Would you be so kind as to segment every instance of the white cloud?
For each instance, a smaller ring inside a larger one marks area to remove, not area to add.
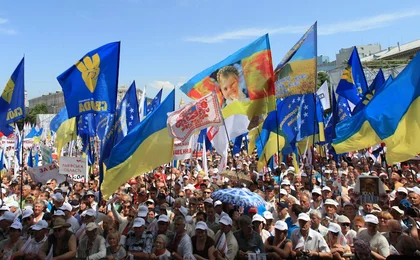
[[[169,81],[164,81],[156,80],[147,85],[158,89],[164,88],[165,89],[173,89],[175,85]]]
[[[14,30],[12,29],[11,29],[0,28],[0,34],[14,35],[18,33]]]
[[[8,22],[8,19],[2,18],[0,16],[0,24],[3,24]]]
[[[330,35],[339,33],[364,31],[386,27],[398,20],[411,17],[420,16],[420,11],[413,10],[415,11],[402,11],[394,13],[382,14],[370,17],[359,18],[351,21],[339,22],[331,24],[325,24],[327,25],[320,24],[318,30],[318,35]],[[218,43],[229,40],[234,40],[257,37],[261,36],[267,33],[272,34],[300,34],[305,32],[310,25],[306,25],[302,26],[291,26],[271,28],[249,28],[232,31],[210,36],[194,36],[185,38],[183,41],[205,43]]]

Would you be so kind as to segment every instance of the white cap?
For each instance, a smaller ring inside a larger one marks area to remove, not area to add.
[[[7,206],[12,207],[19,208],[19,203],[17,201],[13,200],[9,202],[8,201]]]
[[[324,186],[322,189],[322,191],[327,191],[331,192],[331,188],[327,186]]]
[[[138,217],[146,217],[148,213],[148,209],[147,206],[139,206],[138,211]]]
[[[310,217],[305,213],[300,213],[298,217],[298,220],[303,220],[308,222],[309,220],[310,222]]]
[[[52,215],[57,216],[65,216],[65,213],[61,210],[57,210],[53,212],[55,213]]]
[[[218,201],[214,202],[214,207],[221,205],[222,205],[222,202],[220,200],[216,200]]]
[[[263,212],[263,217],[267,220],[272,219],[270,220],[274,219],[273,216],[273,215],[270,211],[267,211]]]
[[[34,214],[33,210],[31,209],[25,209],[24,211],[23,209],[22,215],[22,219],[28,218],[29,217]]]
[[[34,230],[38,231],[44,229],[48,229],[48,224],[45,220],[41,220],[39,221],[35,224],[31,226],[31,229]]]
[[[54,194],[50,197],[58,202],[63,202],[64,200],[64,198],[61,193],[56,193]]]
[[[219,221],[219,223],[224,224],[222,225],[232,226],[232,220],[228,215],[224,215],[224,217],[223,215]]]
[[[185,186],[184,189],[185,190],[189,190],[194,191],[195,189],[194,185],[190,184],[189,184]]]
[[[408,194],[408,193],[407,189],[403,187],[399,187],[397,190],[397,192],[399,192],[403,193]]]
[[[302,174],[301,172],[301,177],[307,177],[307,175],[304,171]]]
[[[9,207],[7,205],[3,205],[0,209],[0,211],[9,211]]]
[[[206,198],[204,201],[204,203],[206,203],[213,204],[213,200],[210,198]]]
[[[314,188],[312,191],[312,195],[313,193],[317,194],[322,195],[321,189],[319,188]]]
[[[86,226],[86,230],[88,231],[92,231],[98,228],[98,225],[96,223],[92,222],[88,223]]]
[[[387,180],[388,178],[388,174],[383,172],[379,174],[379,177],[386,177]]]
[[[208,227],[206,223],[202,221],[200,221],[196,223],[196,225],[195,229],[206,230],[208,230]]]
[[[280,189],[280,194],[284,195],[288,195],[287,191],[284,189]]]
[[[132,228],[133,227],[141,227],[145,225],[145,222],[143,218],[139,217],[137,218],[135,218],[133,224]]]
[[[86,216],[91,216],[96,217],[96,211],[94,209],[90,208],[91,209],[86,210]]]
[[[259,214],[255,214],[252,219],[252,222],[258,221],[260,222],[264,222],[262,223],[266,224],[266,220],[260,215]]]
[[[399,206],[392,206],[392,210],[393,209],[399,213],[401,215],[405,214],[403,213],[405,212],[398,207]]]
[[[290,181],[286,179],[287,180],[284,180],[282,181],[280,186],[287,185],[285,186],[290,186]]]
[[[16,221],[15,221],[11,224],[10,228],[21,230],[22,230],[22,224],[20,222]]]
[[[275,226],[275,229],[282,231],[288,230],[288,224],[287,226],[286,222],[280,220],[276,222],[274,228]]]
[[[378,224],[379,223],[378,219],[375,215],[369,214],[367,214],[364,219],[366,223]]]
[[[154,200],[152,199],[148,199],[146,202],[146,203],[149,202],[153,204],[154,204]]]
[[[163,214],[159,216],[158,221],[159,222],[167,222],[168,224],[169,220],[169,217],[166,215]]]
[[[203,178],[203,180],[209,180],[211,179],[207,176],[209,175],[205,175]]]
[[[350,206],[352,206],[354,209],[354,205],[350,202],[345,202],[343,205],[343,207]]]
[[[337,219],[338,223],[351,223],[351,222],[348,217],[344,215],[340,215]]]
[[[0,222],[2,220],[6,220],[12,222],[14,221],[16,216],[11,212],[10,211],[6,211],[0,218]]]
[[[414,187],[413,188],[413,192],[414,192],[418,195],[420,195],[420,188],[416,186]]]
[[[182,206],[179,208],[180,213],[185,217],[188,215],[188,211],[187,208],[186,208]]]
[[[339,233],[341,231],[341,227],[338,224],[334,223],[330,223],[328,227],[328,230],[331,232],[335,233]]]
[[[64,202],[63,204],[59,209],[63,211],[72,211],[72,207],[68,202]]]
[[[338,207],[338,203],[335,201],[331,199],[326,199],[324,203],[324,205],[332,205],[336,207],[337,208]]]

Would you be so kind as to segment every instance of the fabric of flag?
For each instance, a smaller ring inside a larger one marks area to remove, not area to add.
[[[336,92],[337,94],[346,98],[355,105],[359,103],[368,90],[368,88],[365,76],[356,47],[354,47],[351,55],[349,59],[346,67],[343,72],[341,79],[337,87]]]
[[[329,82],[325,81],[318,90],[317,93],[319,99],[322,105],[323,110],[327,110],[330,109],[331,105],[330,104],[330,97],[328,83]]]
[[[67,109],[65,105],[54,117],[51,121],[50,124],[50,130],[57,132],[57,131],[59,127],[64,121],[68,119]]]
[[[98,136],[99,140],[103,141],[105,137],[107,127],[109,122],[113,122],[113,120],[114,114],[99,114],[97,115],[96,130],[96,135]]]
[[[175,91],[173,90],[159,106],[146,118],[139,124],[113,148],[106,164],[106,171],[104,175],[104,180],[101,186],[101,190],[104,198],[107,198],[115,192],[117,188],[131,178],[152,170],[157,167],[172,160],[173,150],[173,144],[174,140],[168,135],[167,122],[167,114],[175,110]]]
[[[24,137],[27,138],[32,138],[39,137],[41,136],[43,132],[43,128],[41,128],[33,127],[27,136]]]
[[[2,149],[2,151],[0,161],[0,171],[4,169],[4,165],[5,161],[4,163],[5,156],[4,153],[4,149]]]
[[[57,79],[62,88],[69,118],[84,114],[93,113],[115,113],[117,96],[120,45],[119,41],[107,44],[89,52],[84,56],[74,65],[57,77]]]
[[[94,114],[92,113],[88,113],[90,114],[85,114],[77,117],[77,135],[81,136],[85,135],[93,137],[94,135],[95,137],[95,126],[94,126],[96,119]]]
[[[144,101],[144,107],[143,111],[144,113],[144,117],[145,117],[149,114],[154,111],[154,109],[158,107],[160,105],[161,101],[162,93],[163,89],[161,89],[153,99],[145,98]]]
[[[14,131],[13,127],[9,124],[7,125],[0,125],[0,137],[5,136],[10,136]]]
[[[147,98],[146,95],[146,87],[144,87],[142,93],[142,94],[138,103],[139,103],[139,109],[138,113],[139,115],[139,120],[142,121],[145,115],[143,114],[145,114],[146,106],[144,105]]]
[[[21,163],[21,158],[22,144],[22,140],[20,132],[18,127],[15,123],[15,129],[14,133],[15,137],[15,148],[17,161],[20,166]]]
[[[212,150],[212,144],[207,135],[207,127],[206,129],[202,129],[199,134],[197,141],[197,143],[199,143],[201,144],[205,142],[205,147],[206,145],[207,150]]]
[[[58,129],[56,133],[56,137],[57,155],[58,160],[59,160],[61,155],[61,151],[65,144],[73,140],[77,140],[77,134],[76,129],[77,131],[76,122],[76,118],[74,117],[63,122]]]
[[[119,106],[120,116],[120,125],[123,136],[127,135],[133,129],[138,125],[140,121],[139,116],[139,106],[137,98],[137,94],[135,82],[133,82],[127,91]],[[117,140],[121,140],[118,137]]]
[[[368,102],[372,99],[374,95],[377,90],[380,91],[380,90],[385,83],[385,80],[384,75],[382,69],[380,69],[371,85],[369,86],[368,90],[363,97],[361,101],[354,108],[352,112],[353,115],[363,109]]]
[[[418,53],[413,59],[397,77],[368,103],[364,109],[349,119],[342,122],[337,125],[336,130],[337,136],[334,140],[334,147],[338,153],[353,151],[373,146],[379,143],[384,142],[387,148],[386,158],[390,164],[407,160],[420,153],[420,148],[418,145],[420,142],[420,117],[418,112],[420,109],[420,72],[420,56]]]
[[[199,99],[214,91],[216,92],[220,101],[224,118],[238,114],[247,115],[250,120],[257,116],[263,115],[275,108],[273,73],[272,61],[268,35],[265,35],[225,59],[196,75],[183,85],[179,89],[192,99]]]
[[[348,102],[344,97],[338,96],[338,103],[335,94],[333,94],[332,101],[332,111],[331,115],[325,125],[325,138],[326,142],[330,144],[336,136],[335,129],[337,124],[351,116],[350,108]]]
[[[277,98],[283,98],[292,95],[313,93],[316,91],[317,77],[317,24],[315,22],[285,56],[275,70],[275,89]]]
[[[9,79],[2,93],[0,100],[0,119],[1,125],[5,126],[25,117],[25,98],[24,75],[24,58],[23,58]]]
[[[29,152],[27,166],[33,168],[34,166],[33,162],[32,149],[30,149]]]
[[[248,134],[249,133],[245,133],[235,138],[234,144],[232,149],[232,153],[235,154],[239,153],[241,150],[242,144],[244,143],[244,139],[246,142]],[[244,146],[247,147],[247,146],[248,145]]]

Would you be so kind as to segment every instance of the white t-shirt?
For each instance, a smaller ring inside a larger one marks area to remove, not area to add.
[[[367,229],[363,230],[361,230],[357,235],[357,239],[360,239],[370,244],[372,250],[379,253],[381,256],[386,257],[390,254],[389,244],[386,238],[379,232],[378,232],[373,236],[369,235]]]

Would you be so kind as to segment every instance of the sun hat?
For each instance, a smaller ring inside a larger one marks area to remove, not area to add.
[[[53,223],[53,227],[52,227],[53,229],[62,228],[69,228],[71,225],[65,221],[65,220],[61,218],[56,218],[58,219],[55,219]]]

